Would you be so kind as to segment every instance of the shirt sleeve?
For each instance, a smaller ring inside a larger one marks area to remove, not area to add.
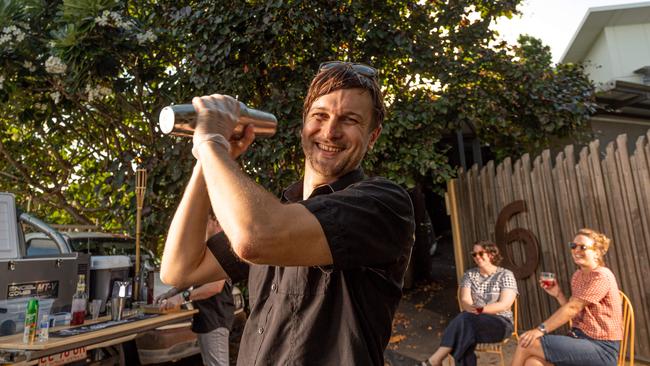
[[[512,271],[506,269],[504,272],[503,276],[501,278],[501,289],[511,289],[515,290],[516,293],[518,293],[518,289],[516,279]]]
[[[208,249],[210,250],[233,283],[239,282],[248,278],[249,269],[249,265],[238,257],[232,250],[228,238],[222,230],[208,239],[207,244]]]
[[[469,271],[466,271],[463,276],[461,281],[460,286],[462,288],[471,288],[471,280],[469,275]]]
[[[301,202],[318,220],[327,239],[335,267],[342,269],[355,268],[393,263],[399,260],[407,260],[414,241],[414,215],[411,200],[405,190],[386,179],[374,178],[354,184],[340,191],[325,195],[320,195]]]
[[[592,271],[582,286],[575,286],[572,296],[593,304],[600,302],[608,293],[611,285],[606,275],[605,275],[599,271]]]

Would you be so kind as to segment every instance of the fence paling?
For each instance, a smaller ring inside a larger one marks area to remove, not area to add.
[[[472,260],[469,254],[473,241],[485,239],[495,239],[495,224],[501,210],[514,200],[525,200],[526,211],[514,216],[506,224],[506,232],[516,228],[529,229],[538,238],[541,254],[537,270],[557,272],[559,282],[568,296],[570,289],[570,277],[576,268],[566,244],[580,227],[590,227],[603,232],[613,239],[613,245],[606,257],[607,264],[615,274],[622,290],[628,294],[637,314],[637,355],[644,359],[650,359],[650,349],[638,346],[650,344],[650,306],[650,283],[647,279],[647,265],[650,261],[650,130],[647,135],[637,138],[634,153],[628,154],[626,136],[622,135],[607,146],[605,156],[601,157],[597,139],[580,150],[577,159],[573,146],[568,146],[552,160],[549,149],[533,159],[527,155],[514,162],[508,158],[496,167],[492,160],[479,170],[475,165],[467,172],[461,172],[458,179],[448,185],[456,191],[448,197],[456,201],[450,204],[457,209],[454,232],[461,239],[455,242],[463,268],[471,266]],[[520,325],[523,329],[532,328],[557,309],[557,303],[538,287],[536,274],[526,279],[518,279],[521,294]],[[506,245],[515,263],[521,264],[529,247],[513,243]]]

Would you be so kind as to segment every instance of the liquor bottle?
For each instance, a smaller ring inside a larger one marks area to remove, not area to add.
[[[25,318],[23,338],[23,343],[33,343],[35,338],[38,316],[38,312],[39,304],[38,299],[33,298],[28,301],[26,309]]]
[[[88,296],[86,292],[85,279],[85,275],[80,273],[76,292],[73,296],[71,312],[72,312],[72,317],[70,325],[80,325],[84,323]]]

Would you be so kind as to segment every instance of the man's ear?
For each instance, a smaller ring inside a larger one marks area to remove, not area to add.
[[[369,142],[368,147],[369,150],[372,150],[373,147],[381,133],[382,129],[383,128],[381,124],[379,126],[374,129],[371,133]]]

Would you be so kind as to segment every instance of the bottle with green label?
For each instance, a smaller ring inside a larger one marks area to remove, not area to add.
[[[38,312],[39,304],[38,299],[34,298],[28,301],[26,309],[25,318],[23,338],[23,343],[33,343],[36,333],[38,317]]]

